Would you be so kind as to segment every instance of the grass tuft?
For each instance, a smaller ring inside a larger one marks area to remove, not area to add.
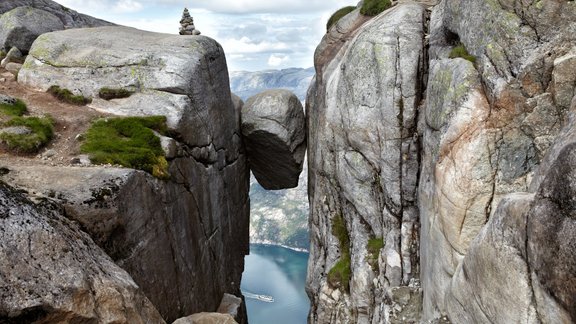
[[[344,291],[349,292],[350,288],[349,284],[351,271],[350,268],[351,261],[350,260],[350,239],[343,216],[340,214],[333,217],[332,222],[332,234],[339,240],[340,252],[340,258],[329,272],[327,278],[330,285],[335,288],[343,287]]]
[[[166,116],[151,116],[149,117],[133,117],[102,119],[94,122],[86,134],[86,139],[81,147],[81,152],[89,154],[92,162],[98,164],[116,164],[131,168],[143,170],[162,180],[169,178],[168,167],[161,144],[160,139],[154,134],[153,130],[166,133]]]
[[[1,113],[8,116],[18,117],[24,115],[27,111],[27,107],[25,103],[19,99],[18,98],[14,104],[4,103],[0,103],[0,113]]]
[[[356,9],[356,7],[354,6],[347,6],[338,10],[332,14],[327,23],[327,31],[329,31],[332,26],[337,23],[340,19]]]
[[[78,106],[86,105],[92,102],[92,99],[79,95],[74,95],[70,90],[61,88],[59,86],[53,85],[46,91],[51,94],[60,101],[63,102],[75,105],[80,105]]]
[[[375,16],[379,14],[385,10],[391,7],[391,5],[392,5],[390,0],[365,0],[362,7],[360,11],[361,14],[368,16]]]
[[[473,63],[477,62],[476,61],[476,58],[470,54],[468,52],[464,44],[460,43],[454,47],[451,51],[449,55],[449,58],[455,58],[459,57],[467,60]]]
[[[32,132],[29,134],[22,134],[0,133],[0,140],[6,144],[9,150],[19,152],[32,153],[37,151],[51,140],[53,136],[53,127],[54,121],[49,117],[15,117],[3,124],[3,127],[14,127],[19,126],[28,128]]]
[[[374,271],[378,271],[379,270],[378,259],[380,251],[384,246],[384,242],[383,238],[373,238],[369,239],[366,247],[368,252],[368,262],[371,266]]]
[[[119,88],[120,89],[112,88],[101,88],[99,92],[99,97],[106,100],[125,98],[130,97],[133,93],[134,92],[125,89]]]

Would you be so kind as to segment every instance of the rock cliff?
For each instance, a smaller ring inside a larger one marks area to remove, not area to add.
[[[105,117],[163,115],[167,117],[168,137],[164,138],[173,148],[167,156],[170,180],[160,180],[143,171],[107,166],[74,167],[41,165],[32,159],[21,164],[3,162],[8,171],[2,178],[37,199],[48,199],[63,207],[66,217],[77,223],[112,260],[129,274],[167,322],[195,313],[216,311],[225,293],[240,296],[240,280],[243,269],[244,255],[248,253],[249,172],[241,138],[239,110],[234,107],[229,89],[227,66],[222,48],[214,40],[200,36],[178,36],[146,32],[124,27],[101,27],[92,29],[74,29],[44,34],[35,41],[18,78],[21,85],[42,90],[56,85],[93,99],[87,110],[94,109]],[[129,90],[134,93],[129,98],[106,100],[98,98],[99,91],[104,87]],[[11,305],[10,313],[18,309],[18,305]],[[241,309],[239,316],[242,322],[244,314]]]
[[[566,323],[575,321],[576,269],[574,262],[574,213],[571,181],[575,166],[572,153],[573,111],[576,107],[574,74],[575,58],[576,4],[571,1],[441,1],[437,4],[429,1],[403,1],[370,20],[354,10],[332,27],[318,47],[315,56],[316,77],[308,93],[306,106],[309,130],[309,179],[311,250],[307,288],[312,301],[311,323],[358,323],[444,321],[459,323],[497,323],[522,322]]]

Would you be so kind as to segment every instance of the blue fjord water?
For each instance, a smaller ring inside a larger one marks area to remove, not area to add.
[[[242,279],[241,288],[245,295],[249,324],[306,324],[309,307],[309,301],[305,291],[305,285],[308,253],[298,252],[278,246],[251,244],[250,253],[245,259],[245,268]],[[274,302],[266,302],[252,297],[256,295],[265,295],[274,297]]]

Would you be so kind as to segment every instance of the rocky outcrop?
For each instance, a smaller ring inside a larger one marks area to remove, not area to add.
[[[307,106],[309,133],[309,169],[311,212],[311,254],[307,290],[312,300],[311,321],[338,323],[414,322],[493,323],[525,322],[566,323],[575,321],[574,300],[576,289],[574,256],[574,217],[572,184],[574,170],[573,143],[576,78],[574,74],[575,57],[576,5],[571,1],[521,2],[514,1],[444,0],[433,8],[429,26],[422,6],[402,2],[366,23],[354,12],[341,19],[317,48],[315,84],[310,88]],[[340,267],[350,263],[349,293],[344,285],[332,285],[335,265]],[[455,56],[452,49],[458,45],[472,55],[472,62]],[[382,238],[382,245],[370,240]]]
[[[112,23],[86,15],[77,12],[61,5],[51,0],[12,0],[8,1],[0,1],[0,15],[1,15],[13,9],[20,7],[31,7],[45,11],[59,18],[65,28],[79,28],[94,27],[114,25]]]
[[[19,7],[0,15],[0,48],[7,50],[15,47],[24,52],[27,53],[35,39],[41,34],[58,30],[63,30],[64,26],[60,20],[54,15],[46,11],[29,7]]]
[[[418,151],[416,129],[417,113],[422,87],[420,76],[425,57],[424,42],[425,9],[417,4],[406,4],[392,9],[356,29],[365,19],[355,11],[339,21],[318,47],[315,59],[317,74],[308,94],[307,110],[309,131],[309,197],[311,203],[310,224],[311,243],[307,290],[312,300],[311,323],[375,323],[389,321],[394,315],[390,296],[394,287],[405,286],[418,277],[418,214],[416,204],[416,190],[418,171]],[[350,291],[332,286],[327,277],[336,263],[349,265],[349,279]],[[334,228],[343,222],[349,237],[349,255],[341,248],[344,243]],[[380,242],[378,250],[369,253],[367,247],[370,242]],[[351,39],[344,43],[334,39],[339,32],[342,40]],[[417,285],[413,285],[414,292],[418,291]]]
[[[0,260],[0,323],[44,323],[67,322],[130,323],[165,323],[160,315],[127,273],[119,267],[75,224],[64,216],[66,214],[55,204],[47,199],[35,205],[21,193],[1,182],[0,185]]]
[[[35,195],[52,197],[65,207],[68,216],[78,222],[115,261],[130,274],[167,321],[203,311],[216,311],[225,292],[240,296],[239,287],[244,255],[248,253],[249,174],[240,133],[240,112],[234,107],[230,93],[226,63],[222,48],[213,40],[202,36],[190,37],[151,33],[123,27],[103,27],[92,29],[75,29],[45,34],[36,40],[19,75],[19,82],[36,88],[45,89],[55,84],[86,96],[95,96],[102,87],[130,89],[136,92],[128,98],[107,100],[95,98],[90,107],[117,115],[130,116],[167,115],[172,154],[168,157],[170,180],[159,180],[141,171],[108,167],[75,167],[7,166],[11,170],[4,178]],[[243,320],[245,315],[241,309],[239,318]]]
[[[306,149],[305,124],[304,112],[301,104],[294,94],[286,90],[267,90],[253,97],[249,98],[242,108],[242,134],[246,147],[250,169],[262,187],[268,190],[274,190],[292,188],[297,186],[303,163]]]
[[[514,241],[526,236],[524,214],[533,212],[534,204],[522,202],[537,189],[535,173],[548,174],[550,166],[540,165],[549,153],[549,148],[557,143],[560,129],[565,125],[574,89],[574,83],[559,81],[564,90],[556,91],[555,80],[568,80],[564,66],[570,59],[569,49],[573,46],[576,27],[576,8],[573,3],[553,1],[525,7],[506,1],[497,2],[469,1],[465,8],[452,1],[443,1],[434,10],[431,23],[431,64],[423,133],[423,165],[421,174],[419,203],[422,223],[421,249],[422,284],[424,291],[424,317],[431,318],[446,314],[457,323],[465,320],[506,322],[505,318],[524,318],[528,322],[536,322],[558,310],[550,303],[535,299],[531,286],[539,279],[531,274],[532,261]],[[446,60],[451,44],[460,41],[476,58],[475,66],[461,59]],[[503,290],[497,283],[505,283],[518,288],[511,296],[499,297]],[[478,279],[490,277],[498,281],[480,288]],[[537,316],[533,313],[536,308],[547,309]],[[489,267],[490,262],[499,262],[497,269]],[[562,20],[560,29],[550,26]],[[486,244],[495,244],[495,249],[486,249]],[[518,249],[517,256],[512,255],[509,249]],[[498,226],[508,228],[510,232],[503,232]],[[545,246],[546,241],[530,243]]]
[[[173,324],[238,324],[229,314],[211,313],[199,313],[183,318],[181,318],[173,322]]]

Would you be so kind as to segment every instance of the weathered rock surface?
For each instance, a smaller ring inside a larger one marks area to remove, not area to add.
[[[338,22],[317,48],[315,62],[317,74],[308,94],[309,159],[311,248],[307,290],[312,300],[310,322],[353,323],[406,322],[501,323],[568,323],[576,321],[574,299],[576,295],[574,199],[574,110],[576,106],[576,4],[572,1],[441,1],[433,9],[429,27],[417,4],[401,3],[366,23],[353,12]],[[332,233],[332,218],[343,216],[350,241],[350,293],[329,286],[325,278],[341,255],[339,240]],[[383,238],[384,246],[377,255],[378,269],[370,268],[367,241],[373,238]],[[460,41],[476,59],[475,64],[460,58],[448,59],[450,51]],[[429,51],[422,49],[429,40]]]
[[[0,17],[0,47],[7,51],[13,47],[17,48],[21,51],[27,53],[35,39],[41,34],[53,31],[65,29],[63,23],[54,15],[46,11],[30,7],[18,7],[10,11],[3,13]]]
[[[42,89],[56,84],[87,96],[94,96],[102,87],[131,89],[137,92],[129,98],[112,100],[94,99],[91,107],[118,115],[140,116],[147,115],[167,115],[171,139],[165,138],[171,179],[163,182],[141,171],[103,167],[71,167],[63,168],[12,166],[6,180],[41,196],[52,196],[63,205],[69,217],[77,221],[114,260],[131,275],[167,321],[202,311],[216,311],[224,293],[240,295],[239,287],[244,255],[248,253],[249,173],[240,134],[240,112],[234,108],[229,89],[226,61],[221,47],[213,40],[203,36],[189,37],[151,33],[123,27],[103,27],[92,29],[76,29],[44,34],[36,40],[19,76],[19,82]],[[244,319],[245,313],[241,308],[239,318]]]
[[[9,1],[0,1],[0,15],[18,7],[31,7],[49,12],[59,18],[66,28],[79,28],[94,27],[114,25],[112,23],[86,15],[77,12],[61,5],[51,0],[9,0]]]
[[[0,322],[13,323],[61,323],[86,322],[109,323],[164,323],[162,317],[126,272],[116,265],[76,224],[64,217],[64,213],[56,204],[46,201],[35,205],[21,193],[0,182],[0,263]]]
[[[262,187],[268,190],[292,188],[297,186],[303,163],[306,149],[306,142],[305,119],[302,105],[297,97],[288,90],[268,90],[248,99],[242,108],[242,133],[247,152],[250,168],[252,172]]]
[[[317,75],[308,95],[307,110],[309,133],[309,195],[311,204],[310,227],[311,244],[307,289],[313,303],[309,320],[313,323],[376,323],[389,321],[393,311],[390,295],[394,287],[408,285],[412,279],[418,278],[418,217],[415,201],[418,170],[418,155],[416,129],[417,108],[420,101],[422,83],[419,78],[424,56],[424,7],[414,3],[398,6],[366,23],[355,32],[353,27],[366,20],[354,12],[340,20],[317,48],[315,60]],[[339,250],[339,241],[332,233],[332,222],[334,217],[343,217],[350,240],[350,293],[336,293],[327,280],[327,274],[342,255]],[[381,239],[385,246],[375,254],[376,267],[370,266],[367,245],[370,239]],[[341,32],[341,40],[334,39],[336,32]]]
[[[556,308],[552,307],[535,318],[532,291],[520,288],[532,282],[520,279],[532,274],[522,268],[527,264],[507,251],[511,237],[500,233],[499,225],[510,227],[510,231],[524,232],[522,222],[505,219],[494,212],[514,214],[518,219],[527,206],[515,199],[499,202],[505,195],[515,193],[521,196],[531,188],[536,189],[533,178],[536,172],[549,173],[548,167],[540,166],[565,122],[574,91],[569,65],[576,27],[576,7],[572,2],[552,1],[531,6],[504,2],[468,1],[464,7],[454,1],[442,1],[433,11],[431,23],[430,52],[431,58],[426,107],[421,130],[424,137],[419,203],[422,224],[421,247],[422,286],[424,291],[424,318],[431,319],[446,314],[452,321],[499,322],[518,316],[528,322],[536,322]],[[445,60],[451,47],[458,39],[477,58],[475,66],[461,59]],[[503,289],[495,282],[480,288],[478,278],[499,278],[498,282],[519,288],[510,290],[510,296],[501,296]],[[471,242],[480,237],[495,241],[496,250],[487,250],[482,242],[482,247],[471,247]],[[488,267],[489,262],[499,264],[498,270]],[[506,270],[509,281],[498,272]],[[560,21],[558,28],[550,26]],[[478,297],[478,301],[471,300],[470,296]]]

